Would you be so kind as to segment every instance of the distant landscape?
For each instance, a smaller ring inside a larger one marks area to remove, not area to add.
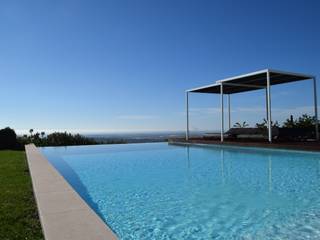
[[[160,142],[165,142],[172,138],[178,138],[186,136],[184,131],[161,131],[152,132],[110,133],[82,133],[82,134],[63,131],[56,131],[47,133],[36,129],[30,129],[28,133],[24,134],[16,134],[15,130],[9,127],[7,127],[0,130],[0,149],[23,150],[25,145],[32,143],[39,147],[50,146],[61,146],[84,145],[107,144],[116,144],[137,143]],[[192,132],[191,136],[198,136],[202,134],[202,132]]]
[[[25,145],[32,143],[39,147],[52,146],[90,145],[101,144],[115,144],[136,143],[159,142],[164,142],[174,138],[181,138],[185,136],[185,131],[165,131],[143,132],[136,132],[100,133],[82,133],[82,134],[63,131],[47,132],[31,128],[27,134],[16,134],[15,130],[9,127],[3,129],[0,129],[0,149],[4,149],[23,150]],[[297,118],[294,118],[292,114],[281,125],[277,121],[271,122],[271,126],[279,130],[277,138],[296,140],[309,139],[315,136],[315,126],[317,121],[314,115],[303,114]],[[260,122],[256,123],[252,129],[246,122],[236,122],[233,126],[233,136],[237,132],[243,132],[243,127],[250,131],[260,131],[263,137],[267,129],[267,120],[264,119]],[[206,133],[214,134],[220,132],[216,131],[192,131],[188,134],[193,137],[203,136]],[[229,134],[231,134],[229,129]]]
[[[182,131],[165,131],[161,132],[157,131],[158,132],[147,132],[125,133],[112,133],[90,134],[81,134],[89,138],[92,138],[98,142],[107,143],[113,142],[118,143],[136,143],[157,142],[163,142],[168,141],[169,138],[173,138],[184,137],[186,132]],[[199,131],[191,133],[194,135],[200,135],[202,132]]]

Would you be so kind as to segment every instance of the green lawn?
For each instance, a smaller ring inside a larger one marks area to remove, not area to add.
[[[32,189],[31,180],[28,170],[26,159],[25,152],[21,151],[0,151],[0,239],[3,240],[27,240],[25,239],[35,240],[44,239],[42,233]]]

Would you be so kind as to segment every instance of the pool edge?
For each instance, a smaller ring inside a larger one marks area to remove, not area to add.
[[[42,154],[34,144],[25,145],[25,148],[29,170],[32,181],[33,190],[37,206],[43,233],[46,240],[84,240],[88,239],[93,240],[115,240],[119,238],[116,235],[87,204]]]
[[[284,152],[298,153],[311,154],[320,154],[320,151],[308,149],[294,149],[283,147],[263,146],[248,146],[233,144],[224,144],[204,143],[186,142],[180,141],[172,141],[167,143],[170,145],[183,146],[207,147],[205,148],[222,148],[222,147],[234,149],[240,148],[245,149],[263,150],[267,151]]]

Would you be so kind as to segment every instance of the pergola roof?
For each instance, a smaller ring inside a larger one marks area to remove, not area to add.
[[[293,82],[298,81],[310,79],[314,78],[314,76],[305,74],[288,72],[276,70],[268,69],[263,70],[238,76],[233,77],[217,81],[213,84],[200,87],[188,90],[186,91],[188,92],[209,93],[216,94],[220,93],[220,87],[223,83],[223,94],[231,94],[262,89],[267,88],[267,71],[270,75],[270,85],[274,85]]]

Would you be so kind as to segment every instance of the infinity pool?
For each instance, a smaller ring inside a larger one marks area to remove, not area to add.
[[[166,142],[146,144],[102,145],[73,147],[52,147],[42,148],[42,152],[56,168],[83,198],[121,239],[149,240],[154,239],[272,239],[320,239],[320,154],[314,153],[234,147],[192,147],[168,145]]]

